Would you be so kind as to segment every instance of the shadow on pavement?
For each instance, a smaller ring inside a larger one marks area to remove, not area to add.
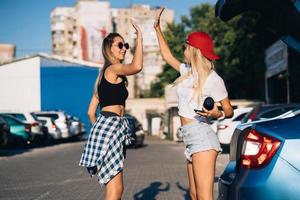
[[[23,154],[23,153],[31,151],[31,149],[29,148],[24,147],[24,148],[11,149],[7,148],[3,149],[0,149],[0,157],[7,157],[14,156],[19,154]]]
[[[141,144],[143,145],[135,146],[128,146],[125,148],[130,149],[140,149],[144,148],[148,146],[147,144]]]
[[[177,185],[178,189],[182,190],[184,193],[184,199],[187,200],[191,200],[189,193],[189,188],[185,188],[182,186],[181,186],[179,182],[176,182],[176,187]],[[214,182],[218,182],[219,178],[220,177],[214,177]]]
[[[74,138],[76,139],[70,138],[72,139],[62,139],[55,141],[50,142],[52,143],[46,144],[40,143],[36,143],[21,145],[12,145],[4,147],[0,147],[0,157],[10,157],[28,152],[32,151],[33,149],[37,149],[49,147],[58,145],[62,144],[71,143],[77,143],[84,141],[84,139],[80,138]]]
[[[186,200],[190,200],[189,189],[190,188],[184,188],[183,185],[182,187],[178,181],[176,184],[176,185],[178,188],[184,192],[184,199]]]
[[[146,200],[144,199],[151,200],[155,200],[157,195],[161,192],[164,192],[170,190],[170,184],[167,182],[166,186],[164,188],[163,185],[161,182],[152,182],[148,187],[143,189],[139,192],[135,194],[134,193],[133,199],[136,200]]]

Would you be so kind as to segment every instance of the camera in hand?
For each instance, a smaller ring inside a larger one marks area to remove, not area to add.
[[[203,107],[208,110],[212,110],[214,107],[214,99],[211,97],[206,97],[203,104]]]

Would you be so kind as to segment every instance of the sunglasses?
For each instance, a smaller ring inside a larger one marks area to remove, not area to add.
[[[123,49],[124,46],[125,48],[126,49],[128,50],[129,48],[129,44],[128,43],[124,43],[120,42],[116,45],[112,45],[114,46],[118,46],[118,47],[120,50]]]
[[[186,44],[182,45],[182,51],[184,52],[186,49]]]

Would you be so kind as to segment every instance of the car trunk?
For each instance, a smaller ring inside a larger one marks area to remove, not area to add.
[[[277,152],[281,158],[285,160],[294,167],[299,170],[300,170],[300,157],[298,153],[300,144],[300,115],[297,115],[297,116],[290,118],[279,120],[267,122],[267,127],[265,124],[263,128],[267,128],[270,135],[283,141],[282,147],[281,151]],[[264,129],[260,127],[259,123],[256,128],[262,132],[264,131]]]
[[[274,120],[257,122],[250,123],[239,125],[235,130],[231,140],[230,149],[230,161],[236,161],[238,167],[240,160],[243,146],[243,142],[247,134],[251,128],[255,129],[259,132],[273,137],[278,139],[282,142],[281,146],[281,150],[277,152],[280,156],[294,167],[300,171],[300,158],[298,154],[300,143],[300,115],[298,115],[292,118]]]

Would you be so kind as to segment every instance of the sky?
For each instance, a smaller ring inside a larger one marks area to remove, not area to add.
[[[16,57],[21,57],[26,55],[30,55],[41,52],[46,53],[51,53],[50,14],[55,7],[73,7],[76,3],[77,0],[0,0],[0,43],[7,43],[16,45],[17,52],[16,53]],[[175,22],[180,22],[180,16],[184,15],[188,15],[190,8],[201,3],[209,3],[213,5],[215,4],[217,0],[110,0],[111,7],[116,8],[127,7],[131,4],[147,4],[153,6],[162,6],[175,10]]]

